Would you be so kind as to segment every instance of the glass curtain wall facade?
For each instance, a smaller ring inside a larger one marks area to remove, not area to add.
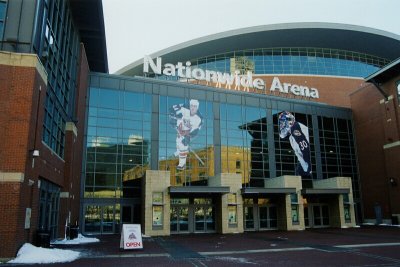
[[[86,204],[84,208],[85,218],[84,228],[86,232],[112,233],[119,230],[119,220],[124,219],[127,223],[138,222],[140,210],[141,186],[140,182],[145,172],[149,167],[149,161],[151,145],[150,138],[151,106],[151,95],[142,93],[91,87],[89,92],[90,96],[88,110],[88,123],[86,139],[86,166],[84,184],[84,196]]]
[[[199,58],[190,59],[193,68],[197,67],[206,70],[218,71],[224,73],[232,73],[236,70],[240,70],[240,74],[246,74],[249,70],[254,74],[300,74],[323,75],[354,77],[359,77],[363,78],[377,71],[390,62],[390,60],[367,54],[343,50],[324,48],[314,48],[310,47],[302,48],[293,47],[281,48],[265,48],[249,50],[235,51]],[[159,79],[175,80],[177,77],[169,76],[160,76]]]
[[[112,77],[92,73],[88,111],[88,122],[83,204],[89,228],[94,222],[101,223],[102,210],[97,206],[113,204],[120,204],[126,199],[134,198],[140,204],[140,181],[146,170],[159,170],[170,171],[170,186],[191,186],[208,185],[208,179],[221,173],[234,173],[241,174],[243,187],[264,187],[268,179],[286,175],[297,175],[296,170],[298,160],[288,138],[279,137],[278,116],[283,111],[288,111],[294,116],[296,121],[308,127],[311,175],[303,177],[303,186],[317,179],[323,179],[341,176],[351,177],[353,184],[354,200],[358,209],[360,204],[357,163],[354,145],[353,128],[350,109],[339,108],[297,100],[291,100],[268,96],[256,96],[246,93],[219,90],[214,88],[143,78]],[[197,133],[185,132],[184,126],[185,118],[197,128]],[[87,210],[88,205],[96,204],[95,215]],[[198,109],[192,110],[194,104]]]
[[[3,0],[0,0],[0,42],[3,38],[4,24],[6,12],[7,2]]]
[[[252,71],[255,74],[303,74],[326,75],[360,77],[365,77],[379,69],[390,62],[389,60],[366,54],[343,50],[324,48],[303,48],[290,47],[286,48],[269,48],[250,50],[237,51],[191,60],[192,65],[197,65],[199,68],[224,72],[231,72],[231,65],[235,64],[234,69],[240,70],[245,68]],[[239,64],[245,62],[247,64]]]
[[[73,23],[71,11],[67,2],[61,1],[39,1],[38,9],[42,14],[37,22],[38,25],[33,45],[34,50],[39,56],[48,74],[48,88],[45,103],[45,115],[42,140],[63,159],[64,154],[65,130],[65,123],[69,121],[74,121],[74,100],[77,83],[77,69],[79,57],[79,34]]]

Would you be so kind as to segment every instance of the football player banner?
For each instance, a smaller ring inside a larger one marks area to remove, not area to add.
[[[141,232],[141,225],[139,224],[123,224],[122,231],[121,230],[120,248],[125,250],[132,249],[143,249],[142,235]]]

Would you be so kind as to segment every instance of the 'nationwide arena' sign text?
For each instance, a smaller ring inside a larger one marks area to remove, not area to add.
[[[200,68],[192,68],[190,60],[186,62],[184,66],[181,61],[176,64],[167,63],[162,66],[162,61],[161,57],[156,57],[156,64],[150,56],[144,56],[143,73],[149,73],[149,66],[153,73],[161,75],[162,74],[168,76],[177,76],[180,78],[193,79],[216,83],[217,84],[225,84],[226,88],[231,88],[232,84],[237,88],[244,87],[248,92],[251,87],[257,90],[265,90],[266,86],[264,80],[260,78],[253,78],[252,72],[248,71],[246,75],[239,75],[239,70],[232,74],[209,70],[204,70]],[[278,77],[274,77],[270,87],[270,91],[274,91],[278,90],[282,93],[289,93],[300,96],[315,98],[319,98],[319,94],[317,89],[290,83],[281,83]]]

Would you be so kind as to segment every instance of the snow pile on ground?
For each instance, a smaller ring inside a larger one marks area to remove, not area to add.
[[[400,227],[400,225],[390,224],[382,223],[377,225],[382,226],[387,226],[396,227]],[[362,225],[369,225],[374,226],[378,224],[370,223],[362,223]]]
[[[100,242],[100,240],[96,238],[92,238],[86,237],[80,234],[79,234],[77,238],[70,240],[66,239],[60,240],[56,240],[52,242],[51,243],[51,244],[56,245],[76,245],[80,244],[91,243]]]
[[[387,224],[383,223],[378,225],[381,226],[389,226],[396,227],[400,227],[400,225]]]
[[[29,243],[25,243],[18,252],[16,258],[8,262],[9,263],[32,264],[54,263],[69,262],[76,260],[80,256],[80,252],[69,250],[55,249],[51,249],[36,247]]]
[[[226,257],[215,257],[215,259],[222,261],[230,262],[234,264],[236,263],[240,264],[238,263],[250,264],[259,265],[256,263],[252,262],[245,258]]]

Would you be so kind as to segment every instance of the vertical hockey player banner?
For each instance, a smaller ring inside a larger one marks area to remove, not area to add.
[[[280,113],[278,117],[279,135],[283,139],[288,137],[292,148],[293,149],[298,160],[298,163],[295,171],[295,175],[304,176],[311,176],[311,162],[310,151],[309,134],[308,127],[303,124],[296,121],[294,115],[289,112],[285,111]]]
[[[199,111],[199,107],[200,103],[197,99],[190,99],[189,104],[177,104],[170,107],[169,114],[169,121],[172,127],[176,130],[177,134],[176,141],[176,151],[173,156],[179,156],[179,161],[176,167],[179,170],[184,170],[186,167],[186,159],[190,151],[203,166],[205,164],[201,159],[196,153],[196,152],[190,149],[190,143],[192,139],[196,136],[201,129],[203,122],[203,118]]]

